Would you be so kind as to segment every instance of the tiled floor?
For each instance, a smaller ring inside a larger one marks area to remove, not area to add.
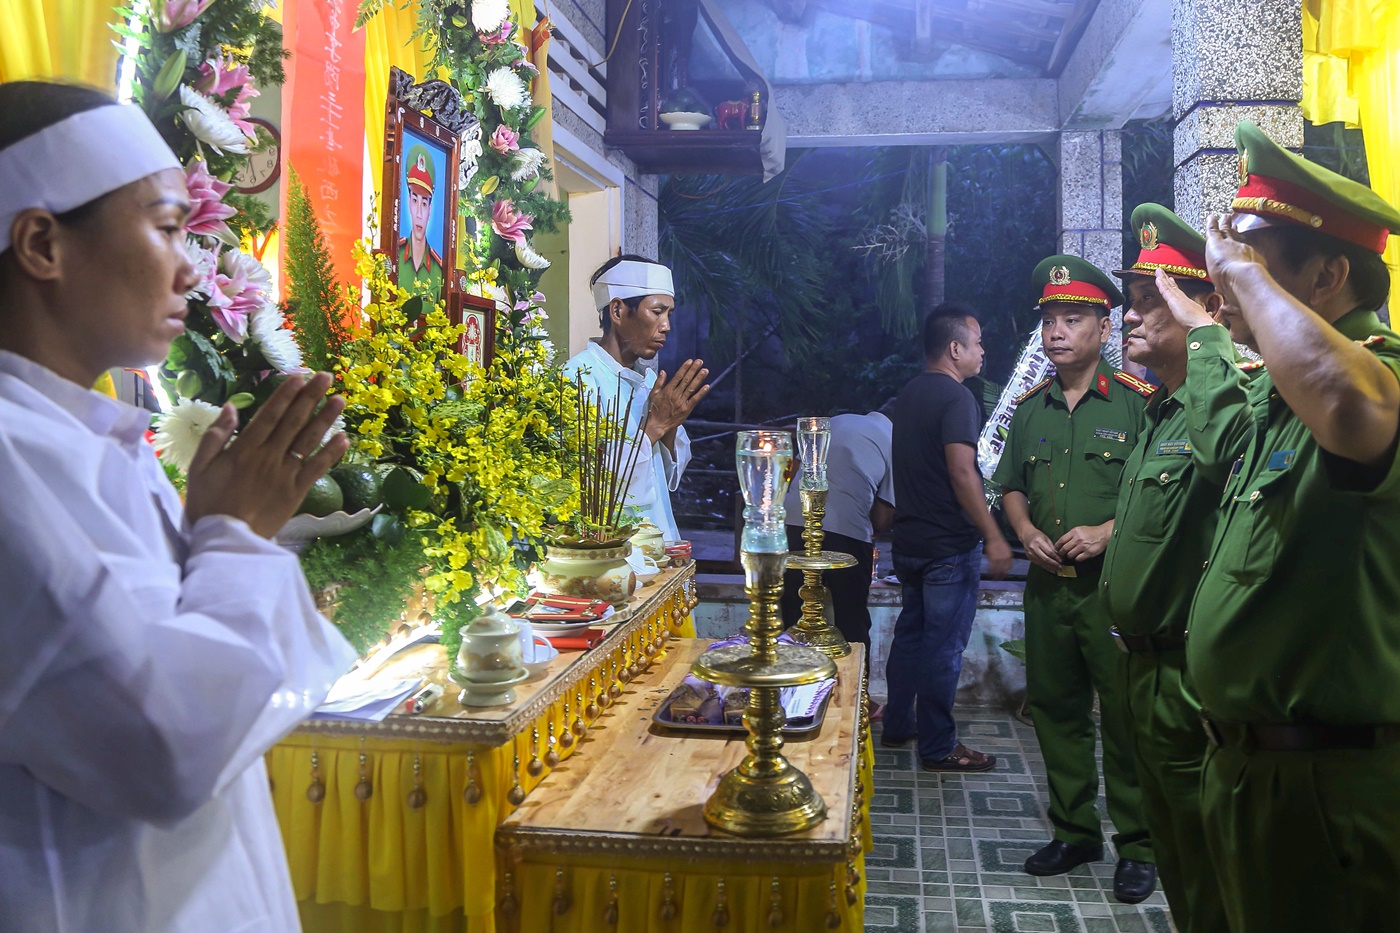
[[[1025,858],[1049,839],[1044,768],[1032,729],[1008,715],[984,710],[958,710],[960,737],[967,745],[998,756],[995,770],[968,776],[926,773],[918,769],[913,746],[897,750],[885,749],[877,746],[871,813],[874,840],[866,861],[867,886],[866,933],[1170,933],[1172,929],[1161,890],[1139,906],[1120,905],[1112,896],[1113,853],[1110,849],[1103,861],[1057,877],[1035,878],[1020,870]]]

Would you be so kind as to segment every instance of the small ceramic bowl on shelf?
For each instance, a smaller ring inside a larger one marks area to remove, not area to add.
[[[674,111],[660,113],[660,120],[673,130],[693,131],[702,129],[710,123],[713,119],[710,114],[706,113],[682,111]]]

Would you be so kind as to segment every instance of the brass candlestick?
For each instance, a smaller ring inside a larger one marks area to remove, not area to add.
[[[746,743],[748,752],[741,764],[724,775],[702,810],[707,822],[719,829],[742,836],[772,836],[806,830],[826,817],[826,806],[806,775],[782,756],[784,715],[779,688],[813,683],[836,676],[832,659],[810,648],[777,644],[782,627],[779,605],[787,556],[780,486],[792,450],[789,436],[778,432],[756,431],[740,433],[738,454],[741,482],[747,507],[741,557],[751,612],[745,627],[750,643],[707,651],[691,668],[696,676],[709,682],[750,688],[743,720],[749,734]]]
[[[822,526],[828,489],[826,463],[830,440],[830,419],[813,417],[798,419],[798,438],[801,463],[800,494],[804,517],[803,552],[789,554],[788,567],[802,571],[804,583],[799,592],[802,602],[801,619],[789,632],[796,642],[815,648],[833,659],[850,655],[851,648],[846,638],[826,617],[825,610],[830,604],[830,591],[822,582],[822,571],[855,566],[855,558],[848,554],[822,550],[824,531]]]

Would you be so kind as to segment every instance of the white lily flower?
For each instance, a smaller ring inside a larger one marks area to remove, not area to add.
[[[233,122],[226,112],[211,100],[187,85],[181,85],[179,89],[181,101],[186,108],[180,115],[180,119],[199,141],[222,153],[245,154],[249,152],[249,140]]]

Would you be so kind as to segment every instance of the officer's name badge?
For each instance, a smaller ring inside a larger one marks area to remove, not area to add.
[[[1127,438],[1126,432],[1114,429],[1101,427],[1094,429],[1094,438],[1098,439],[1115,440],[1121,442],[1126,442]]]
[[[1189,440],[1183,439],[1179,440],[1166,440],[1162,441],[1157,445],[1156,452],[1157,455],[1166,455],[1183,454],[1188,455],[1192,452]]]
[[[1267,469],[1271,471],[1284,470],[1289,468],[1292,464],[1295,458],[1296,450],[1287,450],[1285,451],[1277,451],[1272,454],[1269,459]]]

